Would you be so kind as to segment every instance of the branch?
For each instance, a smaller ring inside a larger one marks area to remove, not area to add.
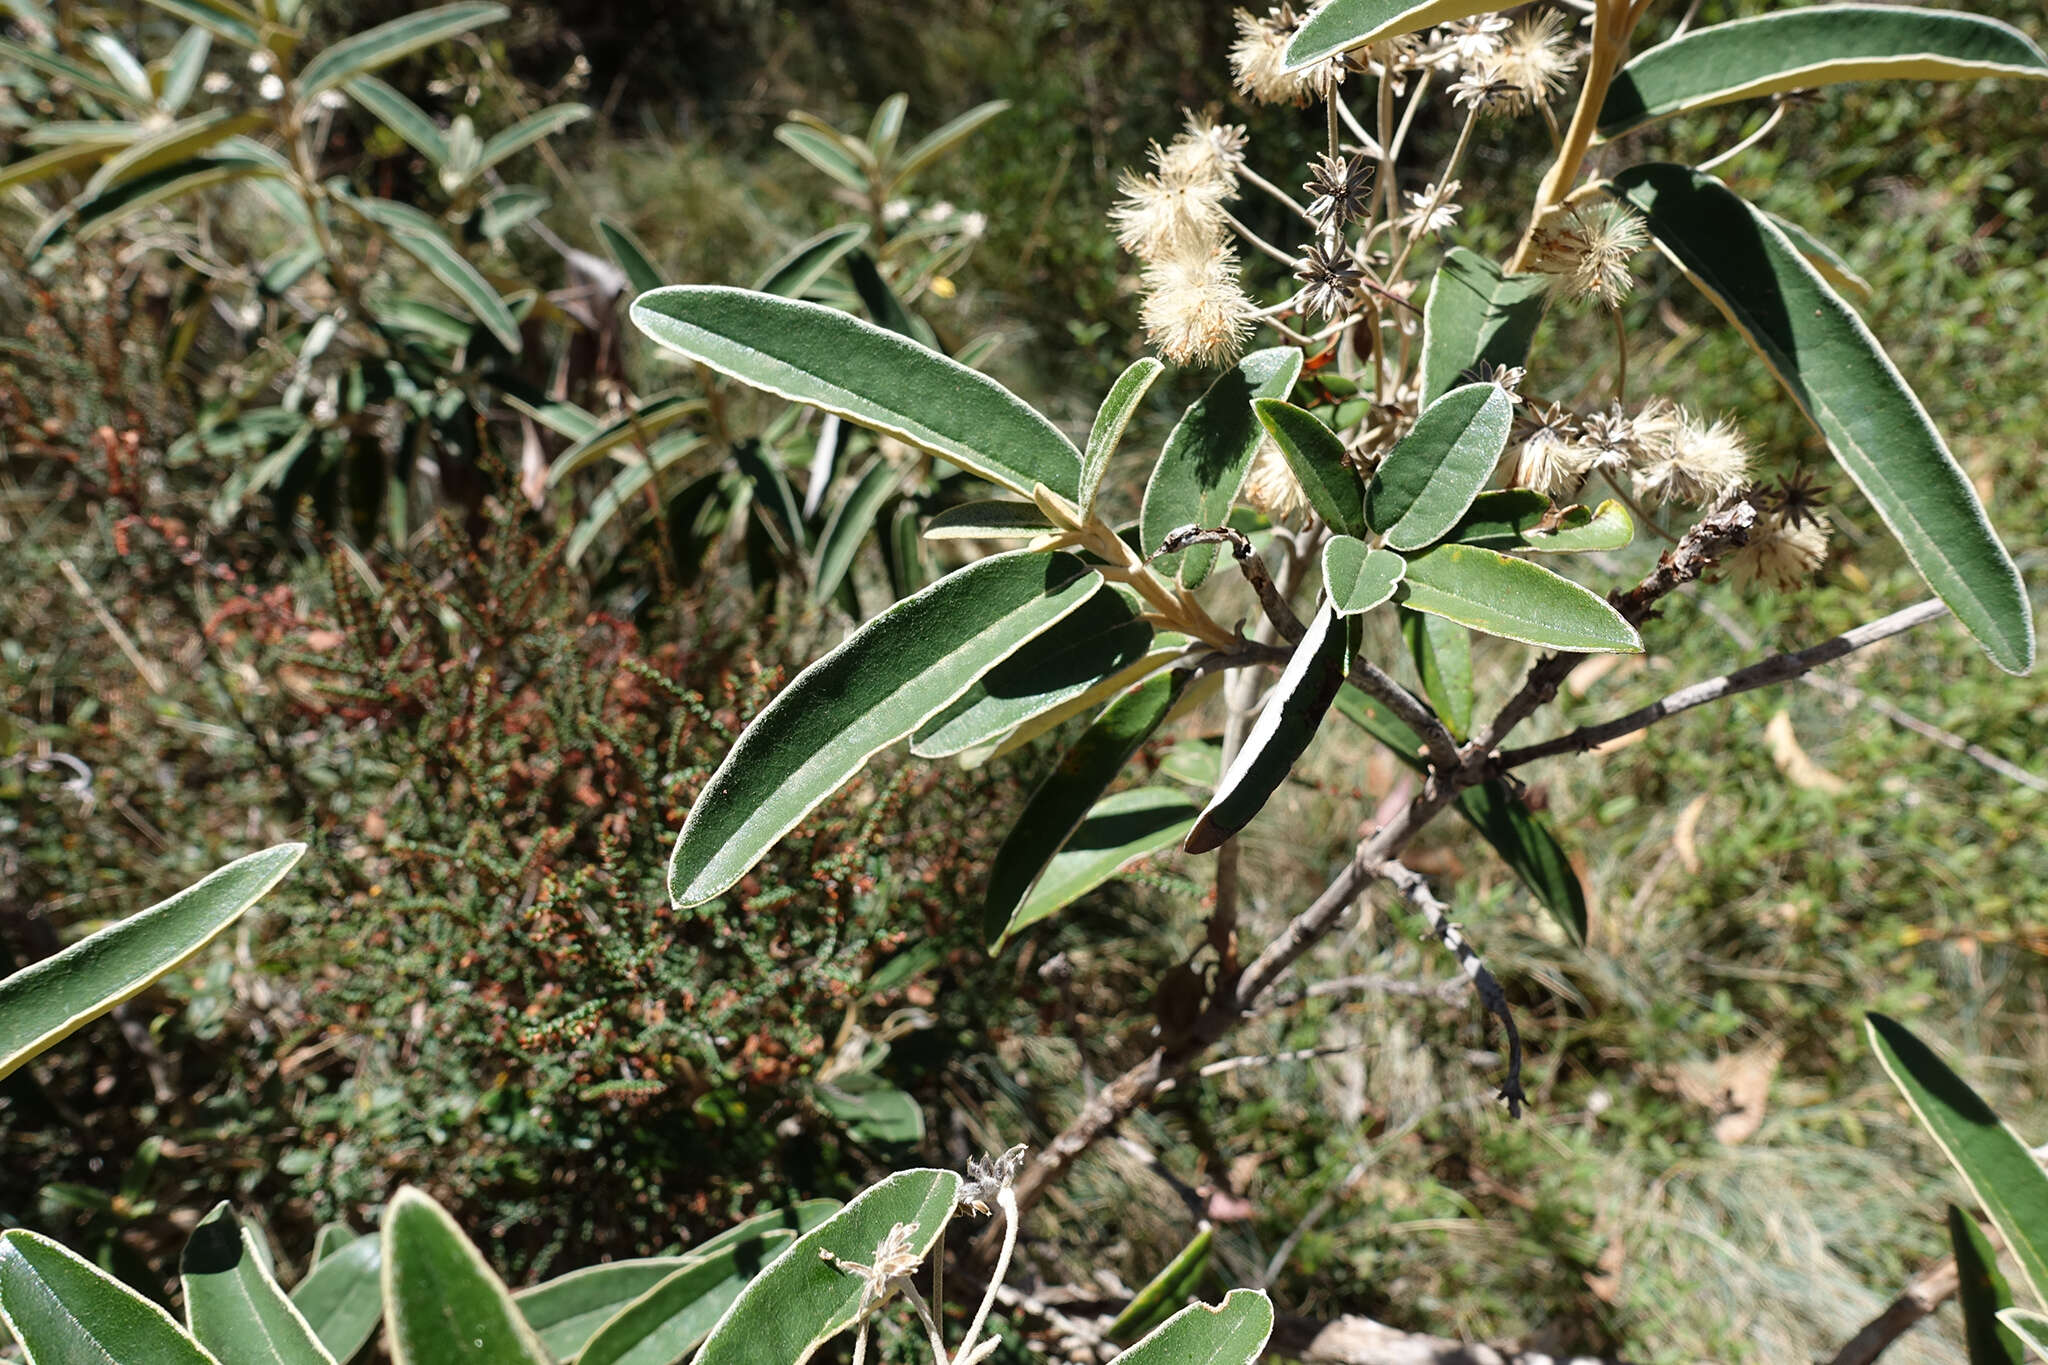
[[[1449,917],[1448,907],[1436,896],[1423,875],[1391,858],[1382,863],[1378,871],[1413,905],[1427,917],[1432,932],[1454,956],[1479,995],[1483,1004],[1500,1022],[1508,1044],[1508,1071],[1499,1088],[1499,1097],[1506,1102],[1511,1117],[1519,1118],[1526,1097],[1521,1084],[1522,1043],[1504,992],[1475,949]]]
[[[1189,525],[1168,533],[1156,556],[1177,552],[1199,543],[1223,543],[1228,544],[1241,572],[1257,593],[1267,618],[1289,643],[1298,643],[1305,635],[1305,627],[1275,584],[1247,536],[1229,527],[1207,528]]]
[[[1456,771],[1461,761],[1454,738],[1436,715],[1375,664],[1361,657],[1355,660],[1345,681],[1382,703],[1399,719],[1423,738],[1429,762],[1444,772]]]
[[[1831,1365],[1871,1365],[1893,1342],[1921,1319],[1929,1315],[1958,1290],[1958,1269],[1954,1256],[1949,1256],[1920,1273],[1880,1315],[1867,1324],[1834,1356]]]
[[[1581,727],[1549,741],[1500,753],[1496,766],[1505,769],[1565,753],[1579,753],[1691,709],[1738,694],[1798,678],[1810,670],[1947,614],[1948,608],[1939,599],[1931,599],[1893,613],[1801,651],[1781,653],[1734,672],[1682,688],[1654,702],[1613,720]]]

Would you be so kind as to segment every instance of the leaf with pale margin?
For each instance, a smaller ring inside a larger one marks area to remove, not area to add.
[[[1071,501],[1078,493],[1080,454],[1048,420],[989,378],[908,339],[835,310],[797,300],[717,286],[673,286],[641,295],[630,308],[634,323],[658,343],[749,384],[788,399],[817,406],[929,450],[978,475],[1026,496],[1040,482]]]
[[[872,619],[794,679],[751,723],[694,801],[668,869],[670,895],[679,908],[709,901],[739,880],[787,831],[859,771],[873,754],[914,732],[1015,650],[1077,610],[1103,580],[1069,555],[1040,555],[1022,551],[986,558],[955,572]]]
[[[1369,527],[1384,534],[1390,549],[1418,550],[1445,537],[1470,507],[1497,466],[1510,434],[1514,403],[1505,390],[1494,383],[1476,383],[1455,388],[1423,410],[1411,428],[1383,458],[1364,494],[1364,514]]]
[[[1164,1267],[1134,1295],[1104,1332],[1114,1341],[1148,1332],[1158,1326],[1194,1292],[1209,1263],[1214,1239],[1214,1226],[1204,1221],[1194,1238]]]
[[[287,842],[228,864],[181,893],[102,929],[0,981],[0,1077],[7,1074],[86,1023],[132,997],[212,942],[287,873],[303,854],[307,845]]]
[[[848,252],[866,241],[870,230],[866,224],[854,223],[828,229],[799,243],[768,267],[754,285],[755,290],[792,298],[801,297]]]
[[[388,1320],[388,1340],[395,1365],[551,1365],[547,1351],[518,1311],[506,1286],[443,1208],[415,1187],[403,1186],[384,1212],[382,1280]]]
[[[1483,632],[1545,648],[1575,652],[1641,653],[1640,637],[1615,608],[1597,594],[1538,565],[1500,552],[1446,543],[1412,558],[1395,600],[1412,609],[1431,612]]]
[[[337,1247],[329,1246],[292,1292],[291,1299],[330,1354],[344,1365],[361,1351],[381,1323],[383,1307],[381,1281],[383,1246],[381,1236],[364,1236]]]
[[[2032,667],[2035,646],[2032,613],[2020,577],[1970,484],[1920,402],[1862,320],[1772,222],[1714,178],[1675,164],[1635,166],[1614,178],[1618,194],[1645,216],[1647,227],[1666,255],[1700,287],[1759,354],[1817,428],[1929,584],[2006,672],[2025,673]]]
[[[683,1261],[667,1260],[668,1273],[601,1325],[575,1357],[576,1365],[671,1365],[699,1345],[752,1279],[797,1236],[793,1231],[769,1230],[748,1241]]]
[[[1143,357],[1127,368],[1105,397],[1094,420],[1086,445],[1079,489],[1078,504],[1084,517],[1091,514],[1105,472],[1131,419],[1148,390],[1164,369],[1163,364],[1152,357]]]
[[[1506,275],[1499,265],[1461,246],[1446,251],[1424,305],[1420,401],[1431,404],[1483,364],[1508,368],[1522,367],[1549,296],[1551,277],[1538,274]]]
[[[1347,459],[1343,441],[1311,413],[1280,400],[1260,399],[1253,403],[1255,415],[1280,450],[1318,516],[1339,536],[1360,537],[1367,533],[1364,509],[1364,490],[1358,475]]]
[[[1971,1215],[1951,1203],[1947,1209],[1947,1221],[1957,1276],[1957,1299],[1961,1310],[1970,1365],[2025,1365],[2025,1349],[2022,1341],[2000,1322],[1999,1314],[2013,1306],[2009,1287],[1998,1267],[1995,1249]]]
[[[1098,801],[1048,864],[1005,926],[1008,936],[1059,912],[1137,863],[1179,845],[1199,814],[1201,807],[1175,788],[1141,787],[1114,793]]]
[[[2019,1308],[2008,1308],[1998,1314],[1999,1322],[2023,1341],[2040,1360],[2048,1363],[2048,1315]]]
[[[180,1273],[189,1332],[224,1365],[335,1365],[335,1358],[322,1343],[312,1326],[277,1285],[250,1230],[242,1225],[227,1202],[220,1203],[195,1226],[181,1254]]]
[[[446,136],[429,115],[409,98],[379,78],[372,76],[359,76],[345,83],[342,89],[365,109],[426,158],[436,170],[448,162],[450,151]]]
[[[47,1237],[19,1228],[0,1233],[0,1323],[36,1365],[102,1365],[106,1362],[140,1365],[218,1365],[217,1359],[191,1338],[165,1311]]]
[[[1475,699],[1473,685],[1470,632],[1462,626],[1434,614],[1401,609],[1399,615],[1402,634],[1409,648],[1411,659],[1432,708],[1454,740],[1462,742],[1470,733]]]
[[[302,67],[296,82],[298,99],[303,100],[438,42],[506,18],[509,12],[504,5],[495,3],[461,3],[413,12],[343,39],[322,50]]]
[[[1323,546],[1321,565],[1324,586],[1332,605],[1341,616],[1357,615],[1380,605],[1392,598],[1406,572],[1406,560],[1388,549],[1370,547],[1364,541],[1350,535],[1335,535]]]
[[[1112,1361],[1111,1365],[1252,1365],[1260,1359],[1274,1326],[1273,1307],[1264,1291],[1235,1288],[1218,1307],[1199,1303],[1188,1306]]]

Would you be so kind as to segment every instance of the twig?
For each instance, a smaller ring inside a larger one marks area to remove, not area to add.
[[[1449,917],[1448,907],[1439,899],[1421,874],[1393,859],[1387,859],[1377,870],[1429,920],[1431,932],[1454,956],[1479,995],[1483,1004],[1500,1022],[1508,1044],[1508,1071],[1497,1092],[1507,1105],[1511,1117],[1519,1117],[1526,1098],[1521,1083],[1522,1043],[1504,992],[1473,947]]]
[[[1422,737],[1429,761],[1444,772],[1456,771],[1461,761],[1455,740],[1439,718],[1390,676],[1370,661],[1361,657],[1356,659],[1345,681],[1388,707],[1398,718]]]
[[[1229,527],[1206,528],[1186,525],[1169,533],[1156,554],[1174,553],[1200,543],[1227,543],[1241,572],[1257,594],[1268,620],[1289,643],[1298,643],[1305,635],[1305,627],[1274,583],[1265,565],[1246,535]]]
[[[69,559],[65,558],[58,560],[59,570],[76,595],[82,600],[152,692],[160,695],[165,692],[167,683],[161,668],[144,656],[130,634],[99,599]]]
[[[1833,1358],[1831,1365],[1871,1365],[1893,1342],[1921,1319],[1931,1314],[1958,1290],[1959,1276],[1955,1259],[1951,1255],[1923,1271],[1911,1281],[1894,1301],[1853,1336]]]
[[[1726,675],[1690,685],[1623,716],[1599,724],[1584,726],[1551,740],[1501,753],[1497,765],[1501,770],[1564,753],[1580,753],[1690,709],[1751,690],[1795,679],[1812,669],[1947,614],[1948,608],[1939,599],[1930,599],[1853,629],[1802,651],[1782,653]]]

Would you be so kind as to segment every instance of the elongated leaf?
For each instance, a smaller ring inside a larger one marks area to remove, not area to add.
[[[1714,178],[1681,166],[1661,164],[1632,167],[1614,181],[1621,195],[1644,214],[1658,245],[1711,299],[1766,361],[1788,392],[1827,439],[1837,458],[1899,540],[1917,570],[2004,670],[2024,673],[2035,657],[2032,615],[2019,576],[1966,478],[1915,395],[1862,321],[1773,223]]]
[[[516,1308],[505,1285],[444,1209],[418,1189],[405,1185],[386,1208],[383,1223],[383,1286],[388,1315],[388,1342],[396,1365],[551,1365],[547,1351]]]
[[[914,145],[894,166],[889,188],[890,193],[896,193],[914,177],[987,122],[1010,108],[1009,100],[996,100],[977,106],[952,119]]]
[[[127,1000],[206,946],[283,877],[305,852],[305,844],[288,842],[234,861],[180,893],[110,926],[0,981],[0,1078],[107,1010]]]
[[[550,466],[548,480],[549,486],[556,486],[571,475],[617,450],[642,442],[648,442],[671,426],[706,409],[705,400],[678,394],[665,394],[646,400],[638,409],[627,412],[596,428],[569,447]]]
[[[477,318],[508,351],[518,355],[522,345],[518,324],[498,292],[450,242],[430,217],[408,206],[387,199],[349,199],[364,216],[388,230],[394,244],[418,261],[428,272],[459,297]]]
[[[26,249],[31,260],[66,235],[85,242],[146,208],[216,186],[278,175],[279,171],[266,156],[249,154],[245,149],[253,147],[245,138],[232,138],[227,144],[194,158],[139,175],[90,198],[82,197],[40,225]]]
[[[1136,863],[1179,845],[1200,813],[1200,806],[1175,788],[1143,787],[1114,793],[1098,801],[1046,867],[1005,927],[1003,940],[1069,906]]]
[[[1585,941],[1588,917],[1582,888],[1566,852],[1546,824],[1531,811],[1521,796],[1503,780],[1497,779],[1460,791],[1455,808],[1488,842],[1577,944]],[[1349,686],[1339,693],[1335,709],[1371,734],[1414,771],[1421,773],[1426,769],[1421,738],[1381,704]]]
[[[2036,1358],[2048,1362],[2048,1315],[2019,1308],[2008,1308],[1998,1314],[1998,1321],[2029,1347]]]
[[[474,174],[498,164],[519,151],[591,116],[589,107],[581,104],[567,103],[547,107],[492,136],[484,142]]]
[[[800,1235],[820,1226],[845,1206],[834,1199],[812,1199],[757,1214],[687,1249],[684,1259],[695,1259],[709,1256],[725,1248],[759,1238],[771,1231],[780,1230]]]
[[[991,500],[973,502],[946,509],[933,517],[922,535],[929,540],[1033,538],[1057,533],[1059,529],[1035,503]]]
[[[322,1225],[316,1233],[309,1270],[317,1268],[321,1261],[362,1238],[344,1222],[330,1222]]]
[[[834,650],[799,674],[750,724],[693,804],[670,862],[669,890],[677,906],[697,905],[724,892],[794,825],[854,775],[874,753],[915,731],[1014,651],[1082,606],[1102,579],[1072,556],[1012,552],[966,566],[869,621]]]
[[[1551,510],[1550,499],[1542,493],[1529,489],[1514,488],[1483,491],[1445,539],[1482,548],[1505,550],[1525,547],[1525,535],[1539,529]]]
[[[1513,404],[1506,391],[1494,383],[1475,383],[1454,389],[1424,409],[1409,432],[1385,456],[1365,491],[1364,512],[1368,525],[1385,534],[1389,548],[1413,551],[1437,542],[1456,526],[1492,474],[1505,448],[1512,422]]]
[[[1028,496],[1040,482],[1071,501],[1078,493],[1080,455],[1049,421],[990,379],[905,338],[832,309],[769,295],[715,286],[675,286],[644,294],[631,305],[634,322],[657,342],[752,385],[794,401],[808,403],[921,446],[986,479]]]
[[[830,600],[845,579],[860,545],[866,540],[884,503],[893,495],[904,471],[898,464],[878,455],[862,474],[851,493],[839,502],[821,533],[812,579],[811,599],[819,605]]]
[[[1191,642],[1187,637],[1168,632],[1155,636],[1153,648],[1119,673],[1113,674],[1077,696],[1021,724],[996,744],[963,752],[958,760],[963,767],[973,768],[1019,750],[1073,718],[1093,710],[1118,697],[1142,681],[1184,660]]]
[[[930,327],[907,310],[881,274],[878,263],[866,250],[857,248],[847,253],[845,260],[848,276],[870,320],[889,331],[916,341],[930,349],[937,350],[936,339]]]
[[[141,63],[119,39],[106,32],[87,33],[84,40],[115,80],[135,99],[144,103],[154,103],[155,90],[148,74]]]
[[[813,1096],[821,1109],[844,1126],[847,1136],[853,1141],[866,1146],[907,1147],[921,1142],[927,1133],[923,1113],[915,1098],[891,1084],[872,1071],[863,1071],[814,1085]]]
[[[153,171],[187,160],[232,136],[252,130],[265,122],[263,115],[222,109],[209,111],[169,125],[161,131],[135,141],[107,160],[87,183],[81,195],[81,203],[88,202],[109,189]]]
[[[908,94],[898,92],[890,95],[878,106],[872,119],[868,136],[869,150],[878,164],[886,161],[895,148],[909,101]]]
[[[592,502],[588,511],[572,531],[564,550],[564,562],[572,566],[578,563],[612,521],[643,496],[643,490],[667,470],[703,448],[708,443],[709,437],[688,431],[672,433],[653,442],[645,460],[623,467]]]
[[[1191,855],[1212,851],[1247,826],[1287,777],[1312,742],[1348,671],[1352,648],[1351,624],[1327,601],[1313,619],[1207,806],[1182,844]]]
[[[1238,1289],[1230,1291],[1221,1305],[1214,1307],[1199,1303],[1187,1307],[1114,1360],[1111,1365],[1253,1365],[1260,1357],[1273,1328],[1274,1316],[1270,1300],[1262,1291]]]
[[[155,7],[197,26],[203,30],[243,47],[252,49],[262,46],[263,18],[245,7],[225,0],[149,0]]]
[[[797,153],[813,166],[843,186],[863,195],[868,191],[867,178],[861,167],[836,138],[801,125],[786,122],[775,130],[776,138]]]
[[[180,1270],[188,1327],[193,1336],[224,1365],[334,1365],[334,1359],[303,1316],[275,1282],[252,1234],[235,1216],[230,1205],[223,1201],[196,1225],[181,1255]]]
[[[713,1328],[692,1365],[802,1365],[826,1341],[853,1324],[861,1301],[862,1281],[823,1257],[826,1252],[844,1262],[873,1265],[876,1251],[897,1224],[911,1224],[907,1253],[921,1259],[938,1243],[952,1215],[962,1182],[959,1174],[944,1170],[916,1169],[895,1173],[864,1191],[830,1219],[793,1242],[747,1286]]]
[[[354,1239],[337,1248],[330,1247],[292,1292],[292,1302],[334,1360],[345,1365],[359,1353],[381,1323],[383,1308],[381,1279],[383,1250],[382,1237],[368,1236]]]
[[[1257,418],[1276,443],[1319,517],[1338,535],[1360,538],[1367,533],[1363,489],[1358,475],[1346,458],[1342,440],[1310,413],[1279,400],[1261,399],[1253,404]]]
[[[1092,513],[1104,473],[1141,401],[1153,383],[1164,370],[1162,363],[1150,357],[1143,357],[1127,368],[1112,387],[1098,410],[1085,448],[1078,503],[1085,516]]]
[[[800,503],[779,462],[764,455],[761,441],[752,438],[736,442],[733,453],[734,464],[750,483],[753,513],[764,518],[771,533],[794,560],[808,550],[807,528],[801,517]]]
[[[0,1233],[0,1321],[36,1365],[129,1365],[221,1365],[162,1309],[47,1237],[20,1228]]]
[[[1638,653],[1643,649],[1638,635],[1616,609],[1593,592],[1540,566],[1499,552],[1449,543],[1409,558],[1407,572],[1395,599],[1414,610],[1430,612],[1484,632],[1549,649],[1588,652]]]
[[[1836,288],[1855,293],[1866,299],[1872,296],[1872,288],[1868,280],[1854,269],[1840,253],[1800,225],[1781,215],[1764,211],[1766,215],[1786,236],[1815,269]]]
[[[1626,508],[1615,499],[1605,499],[1594,509],[1577,506],[1566,508],[1551,527],[1537,526],[1521,533],[1521,548],[1531,553],[1574,553],[1615,550],[1628,545],[1633,539],[1634,528],[1632,519]]]
[[[1185,670],[1149,677],[1111,703],[1038,786],[993,861],[983,911],[983,929],[994,951],[1008,938],[1031,891],[1129,760],[1166,718],[1188,687],[1190,676]]]
[[[1357,615],[1382,604],[1393,596],[1406,571],[1406,560],[1387,549],[1369,547],[1364,541],[1349,535],[1336,535],[1327,542],[1322,550],[1321,565],[1325,590],[1334,609],[1342,616]]]
[[[1309,15],[1291,39],[1284,57],[1289,70],[1297,70],[1351,49],[1425,28],[1492,11],[1499,6],[1489,0],[1333,0]]]
[[[680,1263],[668,1260],[669,1273],[603,1324],[576,1356],[576,1365],[670,1365],[681,1360],[704,1339],[756,1274],[793,1239],[794,1232],[774,1231],[748,1242]]]
[[[558,1360],[573,1360],[597,1332],[627,1306],[688,1263],[674,1255],[622,1260],[586,1267],[514,1294],[514,1301],[529,1326],[535,1330],[545,1348]]]
[[[59,54],[0,39],[0,59],[18,63],[70,84],[78,91],[88,93],[119,107],[134,109],[147,108],[154,94],[142,96],[94,71]]]
[[[2025,1144],[1956,1073],[1913,1033],[1885,1015],[1869,1013],[1866,1028],[1879,1060],[2005,1240],[2038,1302],[2048,1305],[2048,1177]]]
[[[1205,1222],[1196,1235],[1164,1268],[1137,1293],[1106,1329],[1106,1334],[1113,1340],[1125,1339],[1151,1330],[1177,1309],[1195,1289],[1209,1262],[1214,1236],[1213,1227]]]
[[[345,92],[371,114],[424,156],[437,170],[449,162],[450,150],[446,136],[429,115],[416,104],[389,84],[374,76],[359,76],[344,84]]]
[[[1997,20],[1966,12],[1873,4],[1826,4],[1791,8],[1699,28],[1642,52],[1623,67],[1609,89],[1599,117],[1598,133],[1607,139],[1669,115],[1743,99],[1852,81],[1962,79],[1996,76],[2048,77],[2048,57],[2021,31]]]
[[[1549,294],[1549,279],[1541,275],[1507,275],[1493,262],[1463,247],[1452,247],[1444,256],[1425,304],[1421,385],[1424,404],[1433,403],[1483,363],[1505,368],[1522,366]]]
[[[1188,525],[1217,527],[1227,520],[1264,433],[1252,406],[1255,399],[1285,399],[1301,369],[1304,357],[1297,347],[1277,347],[1251,353],[1217,378],[1185,414],[1170,434],[1146,486],[1140,520],[1141,543],[1146,554],[1157,551],[1170,532]],[[1199,586],[1214,560],[1215,546],[1203,544],[1156,561],[1162,572],[1177,568],[1186,586]]]
[[[848,252],[865,242],[869,234],[868,225],[856,223],[835,227],[799,243],[767,269],[753,287],[758,291],[793,298],[801,297]]]
[[[0,166],[0,189],[29,184],[97,161],[106,154],[109,147],[122,144],[89,141],[76,143],[63,143],[29,157]]]
[[[1465,628],[1440,616],[1403,609],[1399,614],[1402,633],[1431,708],[1456,740],[1463,741],[1470,732],[1474,703],[1470,634]]]
[[[174,115],[181,110],[198,87],[212,43],[212,35],[203,28],[195,26],[188,29],[175,45],[167,59],[159,105],[165,112]]]
[[[478,228],[487,239],[500,243],[515,228],[534,219],[547,210],[552,202],[548,195],[534,187],[513,185],[493,190],[482,200],[477,217]]]
[[[923,726],[912,739],[912,752],[923,757],[949,756],[992,741],[1081,694],[1143,658],[1154,640],[1152,626],[1141,620],[1116,587],[1106,583],[1056,629],[1031,640],[981,678],[944,711]]]
[[[630,287],[637,292],[645,292],[661,287],[665,281],[643,244],[624,226],[599,217],[597,227],[607,249],[626,276]]]
[[[498,3],[459,3],[417,11],[347,37],[321,51],[304,65],[296,82],[298,99],[304,100],[365,73],[376,70],[418,50],[507,17],[509,11]]]
[[[1947,1209],[1947,1222],[1958,1276],[1957,1299],[1962,1312],[1970,1365],[2026,1365],[2024,1344],[2000,1322],[1999,1314],[2013,1306],[2009,1288],[1998,1268],[1995,1250],[1970,1215],[1951,1203]]]

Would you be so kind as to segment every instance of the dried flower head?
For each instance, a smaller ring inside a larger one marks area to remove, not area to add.
[[[1328,248],[1315,244],[1304,245],[1293,276],[1304,284],[1300,296],[1300,306],[1304,311],[1317,313],[1329,320],[1347,309],[1355,299],[1364,278],[1348,248],[1339,243]]]
[[[1162,153],[1155,148],[1154,157],[1162,179],[1191,182],[1219,182],[1228,186],[1230,193],[1235,193],[1237,173],[1243,165],[1247,139],[1244,125],[1226,125],[1189,110],[1184,129]]]
[[[1565,16],[1557,10],[1544,10],[1527,16],[1513,26],[1490,65],[1492,75],[1517,86],[1529,104],[1546,104],[1560,93],[1578,64]]]
[[[1402,227],[1414,235],[1433,235],[1443,232],[1453,225],[1462,207],[1453,201],[1461,186],[1461,181],[1454,179],[1439,185],[1431,185],[1420,191],[1407,191],[1410,207],[1400,220]]]
[[[1795,528],[1812,524],[1824,524],[1822,510],[1825,504],[1825,487],[1807,470],[1801,469],[1782,477],[1779,481],[1760,490],[1756,499],[1762,509],[1775,515],[1788,526]]]
[[[1626,296],[1634,281],[1628,263],[1647,243],[1647,236],[1637,215],[1618,204],[1607,203],[1591,209],[1575,209],[1549,219],[1534,235],[1533,269],[1556,277],[1561,289],[1574,298],[1592,298],[1611,308]]]
[[[1561,404],[1553,402],[1543,406],[1530,405],[1516,421],[1513,434],[1521,440],[1512,482],[1556,498],[1574,493],[1585,478],[1587,467],[1576,416]]]
[[[1480,69],[1492,60],[1503,48],[1503,35],[1513,22],[1501,14],[1481,14],[1440,26],[1433,35],[1434,61],[1441,67],[1454,67],[1468,72]]]
[[[1121,247],[1147,262],[1198,251],[1219,241],[1223,228],[1222,205],[1233,189],[1229,180],[1185,178],[1156,173],[1140,176],[1126,171],[1120,182],[1122,198],[1109,215]]]
[[[1349,64],[1345,57],[1333,57],[1296,72],[1287,71],[1286,49],[1300,21],[1291,5],[1281,4],[1260,17],[1242,9],[1235,12],[1238,35],[1229,55],[1238,90],[1258,103],[1303,105],[1332,91],[1342,81]]]
[[[1482,360],[1469,371],[1474,382],[1491,382],[1513,398],[1519,398],[1519,386],[1527,375],[1524,367],[1501,365]]]
[[[1530,102],[1526,93],[1519,84],[1498,74],[1490,61],[1477,67],[1465,70],[1450,88],[1453,106],[1473,109],[1477,114],[1512,116],[1526,111]]]
[[[820,1258],[843,1272],[858,1276],[862,1282],[858,1314],[863,1315],[886,1300],[894,1290],[895,1282],[915,1271],[923,1259],[912,1250],[911,1241],[917,1231],[918,1223],[896,1223],[876,1249],[871,1265],[846,1260],[827,1249],[820,1249]]]
[[[1830,525],[1825,516],[1814,511],[1809,519],[1794,524],[1775,509],[1759,517],[1748,542],[1727,561],[1730,575],[1738,585],[1762,584],[1776,591],[1790,591],[1812,577],[1826,559]]]
[[[1634,490],[1639,497],[1665,503],[1681,503],[1694,506],[1712,506],[1746,483],[1749,455],[1736,425],[1725,419],[1708,424],[1689,414],[1681,414],[1676,435],[1647,452],[1633,470]]]
[[[987,1217],[991,1211],[989,1205],[1003,1189],[1009,1188],[1022,1168],[1028,1145],[1018,1143],[999,1156],[969,1158],[966,1179],[956,1199],[956,1208],[971,1211]]]
[[[1176,364],[1220,365],[1234,360],[1252,331],[1254,306],[1240,285],[1236,256],[1229,246],[1219,243],[1178,252],[1157,261],[1144,270],[1140,283],[1145,296],[1140,316],[1150,341]]]
[[[1362,153],[1336,158],[1318,152],[1310,179],[1303,187],[1311,197],[1306,214],[1327,232],[1339,232],[1350,222],[1365,217],[1369,211],[1375,166],[1374,161]]]
[[[1262,440],[1242,490],[1243,499],[1273,522],[1294,524],[1310,510],[1310,504],[1306,492],[1282,452],[1269,435]]]

